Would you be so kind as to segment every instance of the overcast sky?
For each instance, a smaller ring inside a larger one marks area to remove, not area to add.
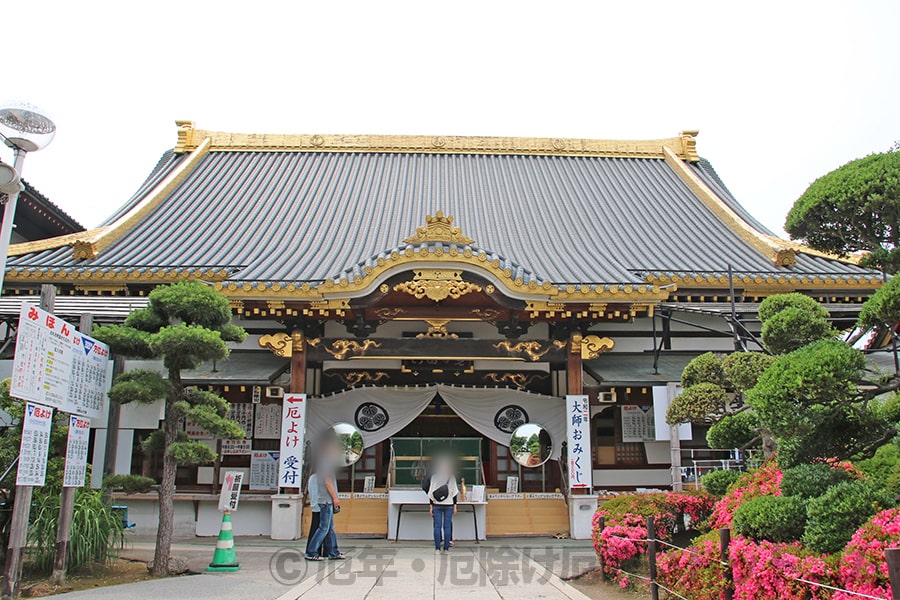
[[[888,149],[900,136],[900,2],[720,2],[465,2],[213,2],[51,2],[31,0],[15,2],[16,18],[2,20],[6,79],[0,95],[44,106],[58,125],[58,134],[49,148],[27,156],[24,178],[85,225],[94,226],[128,198],[176,137],[175,119],[193,119],[200,128],[240,132],[492,135],[605,138],[648,138],[676,136],[682,129],[700,128],[699,147],[741,202],[766,225],[780,231],[790,205],[815,178],[856,157]],[[0,159],[12,158],[4,147]]]

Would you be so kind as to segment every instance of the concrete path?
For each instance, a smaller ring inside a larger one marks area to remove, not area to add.
[[[271,600],[309,600],[338,597],[342,600],[402,600],[406,598],[498,599],[531,598],[586,600],[587,596],[560,579],[592,569],[597,563],[589,542],[525,538],[493,540],[479,544],[461,542],[447,555],[435,555],[430,545],[420,542],[391,543],[385,540],[340,540],[341,548],[350,558],[344,561],[306,562],[302,557],[303,542],[280,543],[258,538],[238,538],[235,543],[241,568],[237,573],[197,574],[149,581],[58,595],[63,599],[108,599],[155,600],[160,598],[202,600],[256,599]],[[215,540],[195,538],[174,543],[172,555],[187,558],[193,571],[202,571],[211,557]],[[152,555],[153,541],[135,540],[124,556],[145,560]]]

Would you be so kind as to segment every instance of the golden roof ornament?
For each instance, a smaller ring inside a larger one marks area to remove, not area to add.
[[[443,212],[439,210],[433,215],[426,215],[426,225],[417,227],[415,234],[405,239],[404,243],[412,244],[430,242],[441,242],[452,243],[462,245],[473,245],[476,241],[461,234],[461,228],[453,226],[454,217],[450,215],[445,216]]]

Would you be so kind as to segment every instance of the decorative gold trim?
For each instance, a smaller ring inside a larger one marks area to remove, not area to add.
[[[419,334],[415,337],[418,339],[429,338],[457,339],[458,335],[447,330],[446,326],[452,319],[426,319],[425,321],[429,326],[427,331]]]
[[[884,284],[879,275],[871,274],[854,275],[852,281],[839,276],[804,274],[777,275],[773,274],[734,274],[733,278],[735,286],[742,289],[756,288],[782,292],[800,289],[819,289],[823,290],[842,289],[878,289]],[[730,286],[727,274],[648,274],[645,279],[650,283],[661,285],[676,284],[679,289],[706,288],[726,289]]]
[[[335,377],[341,380],[342,384],[352,387],[364,382],[367,383],[374,383],[384,379],[389,379],[389,373],[382,371],[371,372],[367,371],[348,371],[350,372],[341,373],[325,372],[326,377]]]
[[[380,348],[382,344],[373,340],[367,339],[360,343],[354,340],[336,340],[332,343],[330,348],[326,347],[323,349],[337,360],[345,360],[350,353],[361,356],[365,354],[369,348]]]
[[[75,285],[75,290],[83,293],[87,295],[92,292],[100,294],[103,293],[109,293],[124,292],[128,289],[124,283],[120,284],[112,283],[100,284],[93,284]]]
[[[277,356],[285,358],[291,358],[293,349],[292,337],[285,333],[276,333],[272,334],[266,334],[261,336],[258,341],[259,346],[268,349]]]
[[[472,315],[483,321],[489,322],[493,322],[501,315],[501,311],[495,309],[487,308],[476,308],[471,311]]]
[[[607,337],[602,338],[596,335],[588,335],[581,338],[580,350],[582,359],[587,360],[596,359],[603,353],[613,350],[615,343],[611,338]]]
[[[552,348],[549,344],[547,348],[543,348],[539,341],[525,341],[514,343],[508,340],[504,340],[492,346],[498,350],[505,350],[510,354],[525,354],[533,362],[537,361],[549,352]]]
[[[793,266],[796,262],[796,250],[783,241],[764,234],[758,231],[745,221],[719,198],[684,162],[681,157],[677,156],[670,148],[664,148],[664,155],[667,163],[672,169],[721,221],[734,231],[746,242],[765,255],[777,266]]]
[[[677,137],[646,140],[618,140],[500,137],[368,135],[314,134],[248,134],[221,132],[196,129],[192,121],[177,121],[178,135],[175,152],[186,152],[194,150],[199,140],[209,138],[212,142],[212,151],[329,152],[379,152],[445,154],[503,154],[569,156],[597,156],[651,158],[663,158],[662,147],[668,147],[685,160],[698,161],[695,142],[696,131],[684,131]]]
[[[417,244],[429,242],[440,242],[453,243],[465,246],[474,244],[476,241],[461,234],[461,228],[453,226],[454,217],[451,215],[444,216],[443,211],[438,210],[434,216],[430,215],[426,215],[426,225],[417,227],[415,234],[403,240],[405,244]]]
[[[461,271],[445,271],[429,269],[416,272],[412,280],[395,285],[392,290],[412,295],[416,299],[428,298],[436,302],[440,302],[447,298],[456,299],[470,293],[483,291],[481,286],[462,280]]]
[[[404,312],[404,309],[399,307],[382,307],[374,310],[373,312],[380,320],[385,321],[389,321],[395,319],[396,317]]]
[[[524,390],[537,379],[545,379],[548,375],[542,374],[510,373],[510,372],[499,374],[495,372],[489,372],[484,375],[483,379],[489,381],[502,384],[510,384],[519,389]]]
[[[110,225],[91,230],[33,242],[27,242],[10,246],[7,256],[17,256],[64,246],[72,246],[74,259],[88,259],[95,258],[99,252],[118,239],[142,220],[166,198],[184,179],[194,168],[210,148],[210,141],[206,138],[192,151],[191,155],[169,174],[131,210]]]

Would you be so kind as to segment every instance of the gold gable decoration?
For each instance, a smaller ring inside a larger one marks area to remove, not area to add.
[[[435,302],[439,302],[447,298],[455,299],[473,292],[480,292],[484,289],[479,285],[462,280],[462,271],[454,270],[426,269],[416,271],[412,280],[397,284],[393,287],[394,291],[406,293],[417,299],[427,298]]]
[[[415,234],[405,239],[403,243],[412,244],[431,242],[440,242],[453,243],[464,246],[473,245],[476,241],[466,236],[462,235],[461,228],[453,226],[454,217],[450,215],[445,216],[443,211],[438,210],[434,216],[430,215],[426,215],[426,225],[417,227]]]

